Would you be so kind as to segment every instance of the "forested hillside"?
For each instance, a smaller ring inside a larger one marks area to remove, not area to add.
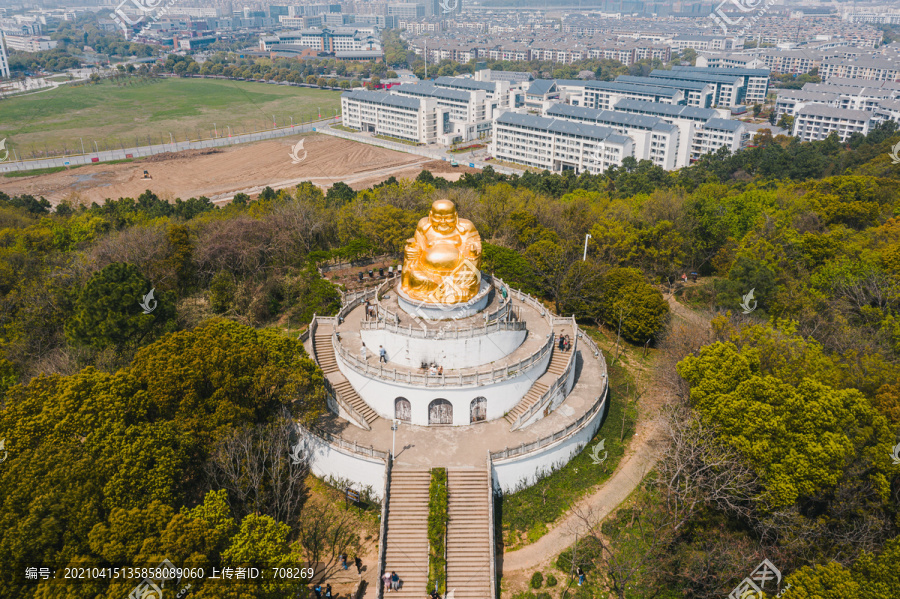
[[[8,457],[0,466],[0,597],[51,597],[12,577],[26,566],[147,562],[299,564],[305,556],[303,478],[286,457],[271,467],[297,485],[297,501],[286,507],[271,496],[240,496],[240,484],[224,475],[228,440],[277,438],[287,416],[309,421],[324,409],[322,376],[295,338],[312,314],[334,314],[340,293],[315,270],[318,264],[398,253],[435,197],[451,198],[484,238],[484,268],[589,325],[600,325],[629,342],[655,348],[658,366],[680,398],[667,412],[671,444],[635,509],[659,534],[634,540],[625,526],[612,525],[605,536],[626,561],[597,555],[594,566],[606,570],[613,592],[624,598],[616,579],[643,596],[724,597],[764,556],[777,564],[792,585],[785,598],[880,598],[899,597],[900,468],[890,457],[900,426],[900,168],[887,155],[900,136],[888,126],[842,145],[836,138],[809,144],[770,136],[734,156],[722,152],[674,174],[634,160],[601,176],[533,174],[513,178],[487,170],[451,183],[423,171],[415,181],[390,181],[359,193],[340,183],[324,194],[310,183],[217,207],[203,197],[167,203],[150,192],[93,206],[50,205],[40,198],[0,196],[0,432]],[[673,324],[664,295],[671,292],[687,306],[716,313],[713,338]],[[190,591],[198,597],[275,597],[294,588],[246,581],[240,587],[200,583]],[[130,591],[118,581],[99,580],[71,586],[70,597],[123,597]],[[139,304],[153,288],[158,306],[147,315]],[[742,315],[741,300],[753,288],[756,310]],[[698,282],[681,285],[681,275],[698,272]],[[635,570],[632,578],[620,576],[625,561]]]

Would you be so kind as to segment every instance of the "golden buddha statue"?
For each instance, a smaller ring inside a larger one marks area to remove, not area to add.
[[[438,200],[433,203],[429,215],[419,221],[414,237],[407,240],[400,288],[411,299],[430,303],[453,304],[467,301],[477,295],[481,280],[480,266],[482,249],[480,236],[471,221],[459,218],[454,203],[448,200]]]

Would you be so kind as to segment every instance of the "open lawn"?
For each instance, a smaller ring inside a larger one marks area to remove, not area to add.
[[[144,80],[132,78],[129,84],[121,85],[107,81],[97,85],[64,86],[39,94],[6,100],[0,102],[0,139],[7,138],[7,147],[26,157],[81,152],[82,139],[86,150],[97,142],[99,149],[183,140],[214,137],[216,129],[219,136],[235,134],[272,128],[273,115],[278,126],[290,124],[292,116],[295,124],[317,118],[320,109],[323,117],[333,114],[340,106],[340,92],[290,86],[225,80],[168,78]]]

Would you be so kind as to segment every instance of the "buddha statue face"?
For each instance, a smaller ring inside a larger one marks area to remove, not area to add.
[[[457,227],[458,216],[454,203],[448,200],[438,200],[433,203],[429,217],[433,230],[441,234],[446,235],[452,233]]]

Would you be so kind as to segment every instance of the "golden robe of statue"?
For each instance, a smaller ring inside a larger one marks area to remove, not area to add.
[[[467,301],[477,295],[480,285],[481,239],[473,224],[468,220],[459,218],[454,203],[448,200],[438,200],[433,203],[429,216],[420,220],[413,238],[407,240],[400,288],[412,299],[432,303],[454,304]]]

